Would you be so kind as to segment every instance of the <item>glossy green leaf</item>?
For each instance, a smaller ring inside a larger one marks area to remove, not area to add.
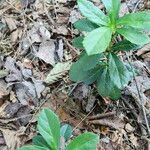
[[[83,46],[83,42],[84,36],[81,36],[74,38],[72,41],[73,46],[76,48],[83,49],[84,47]]]
[[[72,128],[69,124],[65,124],[61,127],[60,131],[60,135],[64,137],[65,139],[66,140],[67,140],[71,137],[72,133]]]
[[[100,67],[98,66],[90,70],[84,71],[83,68],[81,69],[80,65],[76,64],[73,64],[70,70],[69,75],[71,80],[75,82],[83,82],[87,84],[91,84],[96,81],[101,71]]]
[[[18,150],[50,150],[50,149],[38,146],[33,145],[29,146],[31,145],[27,146],[24,146]]]
[[[89,70],[93,68],[97,65],[99,60],[104,57],[103,54],[98,54],[89,56],[85,53],[87,52],[83,52],[80,56],[80,59],[72,65],[75,66],[76,66],[76,67],[81,69],[81,70],[85,71]]]
[[[55,113],[48,109],[43,109],[40,114],[38,120],[38,125],[37,125],[39,132],[47,143],[51,148],[51,149],[56,150],[57,150],[59,146],[60,134],[60,125],[58,117]]]
[[[134,13],[128,14],[122,17],[117,20],[117,25],[129,26],[139,29],[149,30],[150,28],[150,12],[136,12],[138,13]]]
[[[96,150],[99,142],[99,136],[93,133],[86,132],[88,133],[84,133],[77,137],[71,142],[67,145],[66,150]]]
[[[111,19],[111,21],[115,22],[118,17],[120,8],[120,3],[121,5],[120,0],[101,0],[105,6],[107,11],[108,12]]]
[[[83,43],[83,45],[88,55],[92,55],[97,54],[104,52],[109,45],[109,44],[111,40],[112,32],[110,28],[106,27],[101,27],[99,28],[98,28],[87,34],[88,35],[84,38]]]
[[[99,60],[99,59],[104,57],[102,56],[104,55],[100,54],[89,56],[84,52],[85,53],[82,53],[79,60],[72,65],[70,70],[69,75],[71,80],[77,82],[83,82],[87,84],[91,84],[92,83],[96,80],[98,76],[100,71]]]
[[[131,42],[127,40],[123,40],[123,41],[116,43],[118,44],[113,45],[112,50],[115,51],[123,51],[121,50],[126,51],[135,50],[140,48],[140,46],[132,43]]]
[[[109,67],[109,71],[110,77],[111,79],[118,88],[121,89],[131,80],[129,72],[126,67],[120,59],[114,54],[109,54],[109,65],[108,63]]]
[[[86,18],[82,18],[84,19],[81,19],[75,22],[74,25],[75,28],[81,31],[84,31],[89,32],[99,27],[97,24],[93,23],[87,19]]]
[[[50,147],[41,135],[36,135],[38,136],[35,136],[32,140],[33,145],[40,146],[41,147],[50,148]]]
[[[109,19],[98,7],[94,6],[95,5],[91,2],[87,0],[78,0],[77,3],[78,1],[78,6],[83,16],[84,16],[89,20],[94,23],[98,25],[107,25],[109,21]]]
[[[135,29],[131,28],[127,27],[129,28],[123,28],[117,29],[117,32],[123,36],[129,41],[132,43],[139,45],[144,45],[150,42],[150,39],[148,35],[146,35],[139,31]]]
[[[112,79],[111,79],[108,67],[106,67],[99,76],[98,80],[97,81],[97,89],[100,95],[104,97],[108,97],[112,99],[116,100],[121,96],[121,92],[119,88],[115,85]]]

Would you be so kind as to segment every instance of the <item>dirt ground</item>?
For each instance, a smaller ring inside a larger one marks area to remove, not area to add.
[[[68,72],[72,63],[77,60],[81,51],[72,47],[72,39],[81,33],[73,27],[73,23],[82,17],[76,4],[76,0],[0,0],[0,150],[15,150],[25,144],[31,143],[32,138],[36,133],[36,121],[39,111],[44,107],[48,107],[58,114],[62,124],[67,123],[73,127],[73,135],[76,136],[85,131],[91,131],[100,135],[100,139],[99,150],[150,150],[150,144],[148,124],[150,124],[150,44],[145,45],[144,47],[136,51],[132,51],[127,53],[120,53],[123,61],[127,62],[127,57],[138,71],[138,75],[128,84],[122,92],[122,97],[117,101],[113,101],[107,98],[103,98],[98,94],[94,85],[86,85],[82,83],[74,83],[69,79]],[[123,0],[121,6],[120,16],[126,13],[146,10],[150,9],[150,0]],[[102,3],[98,0],[93,0],[96,6],[105,11]]]

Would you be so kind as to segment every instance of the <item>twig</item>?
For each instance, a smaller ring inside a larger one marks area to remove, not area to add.
[[[111,112],[100,114],[93,116],[89,116],[88,119],[91,120],[95,119],[99,119],[107,117],[111,117],[115,115],[116,113],[116,111],[113,111]]]
[[[76,131],[74,130],[77,129],[78,126],[87,118],[88,118],[88,117],[92,112],[95,108],[97,106],[95,105],[91,110],[81,121],[81,123],[80,121],[72,131],[72,132]]]

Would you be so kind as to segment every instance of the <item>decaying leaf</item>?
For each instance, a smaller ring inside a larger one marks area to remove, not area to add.
[[[51,35],[49,31],[45,28],[43,24],[41,22],[39,23],[35,23],[32,29],[28,32],[28,36],[30,41],[28,41],[32,44],[36,42],[38,43],[39,42],[45,41],[50,39]]]
[[[69,60],[68,62],[62,63],[57,63],[54,67],[50,72],[46,78],[45,81],[46,83],[51,84],[57,81],[59,80],[57,79],[60,79],[64,74],[65,76],[66,71],[68,71],[69,70],[71,66],[71,62]]]
[[[17,132],[13,130],[5,129],[0,128],[0,129],[2,132],[7,146],[9,150],[17,150],[15,149],[19,148],[20,144],[21,146],[21,141],[17,134]]]
[[[39,48],[39,51],[35,54],[36,56],[37,57],[41,59],[47,63],[52,65],[52,67],[55,63],[55,45],[54,40],[49,40],[51,41],[47,41],[42,43],[41,44]]]

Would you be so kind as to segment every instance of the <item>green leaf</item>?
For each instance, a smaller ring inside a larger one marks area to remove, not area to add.
[[[67,145],[66,150],[89,150],[87,149],[92,150],[96,150],[99,142],[99,136],[93,133],[92,133],[86,132],[88,133],[84,133],[75,138],[74,140]]]
[[[115,22],[118,17],[120,8],[120,3],[121,5],[120,0],[102,0],[102,1],[106,8],[107,12],[108,12],[112,22]]]
[[[150,42],[150,39],[148,35],[146,35],[139,31],[133,28],[127,27],[129,28],[123,28],[117,29],[117,32],[123,36],[129,41],[132,43],[139,45],[144,45]]]
[[[101,67],[97,66],[99,63],[99,59],[104,57],[102,56],[104,55],[100,54],[89,56],[84,52],[85,53],[82,53],[79,60],[72,65],[70,70],[69,75],[71,80],[77,82],[84,82],[88,84],[90,84],[94,82],[97,78],[98,75],[100,71],[99,68]]]
[[[150,12],[136,12],[138,13],[134,13],[128,14],[122,17],[117,20],[117,25],[131,26],[132,27],[139,29],[149,30],[150,28]]]
[[[126,51],[135,50],[140,48],[140,46],[132,43],[127,40],[123,40],[123,41],[116,43],[118,44],[113,45],[112,50],[115,51],[122,51],[122,50]]]
[[[19,149],[20,150],[48,150],[50,149],[38,146],[32,145],[30,146],[31,145],[27,146],[24,146]]]
[[[71,137],[72,133],[72,127],[68,124],[66,124],[62,126],[60,130],[60,135],[64,137],[65,139],[66,140],[67,140]]]
[[[97,24],[93,23],[87,19],[86,18],[82,18],[84,19],[81,19],[75,22],[74,25],[75,28],[81,31],[84,31],[89,32],[99,27]]]
[[[89,20],[94,23],[98,25],[108,25],[109,19],[98,7],[94,6],[95,5],[91,2],[86,0],[78,0],[77,3],[78,1],[78,6],[83,16],[84,16]]]
[[[111,40],[112,32],[110,28],[106,27],[102,27],[98,28],[89,33],[84,39],[83,44],[84,47],[88,55],[92,55],[97,54],[104,52],[109,45],[109,44]]]
[[[40,114],[38,120],[38,127],[37,125],[39,132],[47,143],[51,148],[51,149],[56,150],[59,148],[60,132],[60,125],[58,117],[54,112],[48,109],[43,109]]]
[[[98,80],[97,81],[97,89],[100,95],[102,95],[104,97],[108,97],[112,99],[116,100],[121,96],[121,92],[119,88],[115,85],[112,79],[111,79],[108,67],[106,67],[99,76]]]
[[[118,88],[121,89],[131,80],[130,73],[127,69],[126,67],[115,54],[109,54],[109,71],[110,77],[111,79]]]
[[[97,65],[99,60],[104,57],[103,54],[98,54],[89,56],[85,53],[87,52],[83,52],[80,56],[80,58],[77,62],[72,65],[73,66],[74,65],[75,66],[76,64],[76,68],[83,69],[81,70],[86,71],[92,69]]]
[[[81,36],[74,38],[72,41],[73,46],[76,48],[83,49],[84,47],[83,46],[83,42],[84,36]]]
[[[36,135],[38,136],[35,136],[32,140],[33,145],[39,146],[47,148],[51,148],[50,147],[41,135]]]
[[[75,82],[84,82],[86,84],[91,84],[96,81],[101,71],[99,66],[98,66],[93,69],[86,71],[85,71],[82,69],[81,69],[79,65],[75,64],[76,65],[72,65],[72,66],[69,73],[70,79]]]

